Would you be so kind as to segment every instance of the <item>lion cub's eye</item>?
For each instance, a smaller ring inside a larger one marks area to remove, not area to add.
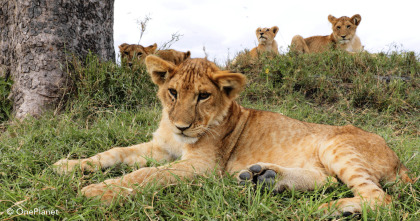
[[[169,93],[175,98],[177,98],[177,91],[174,89],[169,89]]]
[[[137,53],[138,58],[139,57],[142,56],[142,53]]]
[[[204,100],[208,98],[209,98],[210,94],[211,93],[200,93],[198,96],[198,100]]]
[[[129,52],[128,51],[124,51],[125,56],[126,55],[129,55]]]
[[[271,30],[269,29],[266,30],[267,32]]]
[[[341,26],[337,26],[337,29],[341,29]]]
[[[352,26],[349,25],[347,25],[347,29],[348,29]]]

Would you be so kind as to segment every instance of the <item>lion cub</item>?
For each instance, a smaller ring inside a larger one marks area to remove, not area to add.
[[[275,38],[277,34],[279,29],[277,26],[274,26],[270,28],[260,28],[262,27],[257,28],[256,32],[255,32],[259,43],[257,47],[253,48],[251,51],[243,53],[238,54],[238,56],[234,59],[233,60],[231,64],[235,66],[239,63],[240,63],[241,60],[245,62],[245,64],[253,63],[263,52],[268,53],[272,55],[277,55],[279,54],[277,42],[273,39]]]
[[[313,53],[322,52],[328,50],[332,47],[335,48],[339,48],[352,53],[357,52],[363,51],[363,47],[361,43],[360,39],[356,34],[356,30],[361,21],[361,17],[358,13],[350,18],[346,16],[344,16],[337,18],[331,15],[328,16],[328,19],[332,26],[333,33],[329,35],[325,36],[315,36],[309,37],[304,39],[302,36],[298,35],[294,36],[291,43],[291,50],[304,53]]]
[[[184,52],[177,51],[172,49],[160,50],[157,51],[157,45],[156,43],[147,47],[140,45],[123,43],[119,46],[120,52],[122,59],[126,61],[129,66],[132,66],[134,61],[136,60],[142,63],[144,62],[145,57],[149,55],[154,54],[158,56],[167,61],[169,61],[177,65],[178,64],[189,58],[191,54],[190,51]]]
[[[272,53],[277,55],[279,54],[277,42],[273,39],[275,38],[277,34],[279,29],[277,26],[274,26],[270,28],[263,28],[259,27],[256,31],[256,36],[258,40],[259,43],[257,47],[253,48],[250,52],[251,57],[255,59],[256,57],[257,59],[259,55],[264,52],[272,52]]]

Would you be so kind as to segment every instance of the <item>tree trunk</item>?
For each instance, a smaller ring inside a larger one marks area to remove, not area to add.
[[[65,69],[66,65],[66,54],[71,53],[84,58],[90,51],[104,60],[115,60],[115,54],[113,44],[113,18],[114,0],[0,0],[0,77],[10,75],[14,81],[11,96],[13,100],[13,110],[19,120],[27,115],[38,116],[46,110],[56,107],[63,96],[64,89],[67,85],[68,77]]]

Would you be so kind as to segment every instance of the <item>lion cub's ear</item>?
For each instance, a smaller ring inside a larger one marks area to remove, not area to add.
[[[158,57],[153,55],[150,55],[146,57],[145,62],[148,72],[149,73],[151,77],[153,82],[159,86],[165,83],[165,82],[170,76],[175,67],[172,63],[166,61]]]
[[[157,44],[155,42],[154,44],[147,47],[144,47],[144,51],[145,50],[147,54],[151,54],[155,53],[155,52],[157,48]]]
[[[124,49],[129,45],[126,43],[122,43],[124,44],[119,45],[120,52],[124,51]]]
[[[329,22],[334,25],[336,23],[337,19],[337,18],[331,15],[329,15],[328,18]]]
[[[255,32],[257,36],[258,39],[258,35],[259,36],[261,31],[261,27],[257,28]]]
[[[276,36],[279,30],[280,29],[276,26],[272,26],[274,27],[270,27],[272,28],[270,29],[274,34]]]
[[[351,22],[357,26],[360,24],[361,20],[361,16],[358,14],[354,14],[356,15],[353,15],[350,19]]]
[[[190,59],[191,53],[190,51],[189,51],[185,52],[184,53],[184,60],[188,59],[189,57]]]
[[[227,96],[228,98],[233,99],[237,97],[244,87],[246,83],[246,78],[243,74],[237,73],[232,73],[228,71],[219,71],[212,75],[212,79],[220,88]]]

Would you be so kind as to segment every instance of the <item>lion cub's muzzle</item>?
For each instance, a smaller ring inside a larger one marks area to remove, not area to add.
[[[344,44],[350,42],[350,38],[348,36],[344,35],[343,36],[339,36],[339,42],[340,44]]]
[[[194,127],[192,123],[191,124],[179,123],[173,123],[172,130],[175,137],[178,141],[191,144],[194,143],[200,139],[200,138],[205,132],[204,128],[200,126],[198,127]]]
[[[188,125],[182,124],[174,124],[174,125],[180,132],[181,133],[182,133],[186,130],[190,128],[192,124]]]
[[[191,123],[190,125],[174,124],[173,132],[176,139],[181,142],[190,144],[194,143],[199,140],[200,133],[196,133],[194,129],[192,128],[191,127]]]
[[[267,40],[267,37],[264,36],[264,33],[260,33],[260,35],[259,39],[262,39]]]
[[[195,135],[190,131],[194,130],[192,128],[192,124],[191,124],[173,123],[173,130],[174,134],[190,137],[192,137]]]

